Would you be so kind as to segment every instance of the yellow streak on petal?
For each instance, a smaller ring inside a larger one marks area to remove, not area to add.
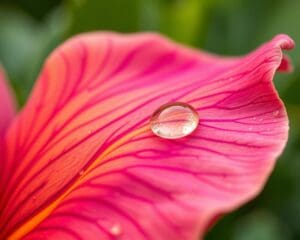
[[[95,169],[102,159],[110,153],[116,149],[124,143],[132,138],[148,131],[150,126],[147,125],[134,131],[121,138],[109,147],[90,165],[68,189],[58,198],[48,206],[34,216],[28,220],[12,233],[7,239],[10,240],[17,240],[23,237],[31,231],[39,224],[50,215],[63,200],[64,198],[80,185],[84,177],[94,169]]]

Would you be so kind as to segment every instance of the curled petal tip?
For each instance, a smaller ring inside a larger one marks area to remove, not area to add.
[[[272,44],[276,44],[274,45],[279,48],[280,52],[280,61],[277,70],[281,72],[286,72],[288,73],[293,71],[293,67],[291,59],[286,55],[282,53],[282,50],[292,50],[295,46],[295,44],[292,38],[285,34],[280,34],[276,36],[275,36],[271,42]]]
[[[280,34],[276,36],[275,36],[273,40],[276,41],[279,47],[284,50],[290,50],[294,48],[295,46],[295,44],[292,38],[285,34]]]

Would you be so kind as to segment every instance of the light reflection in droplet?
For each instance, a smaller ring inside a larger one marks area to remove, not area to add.
[[[121,225],[119,224],[115,224],[110,228],[110,232],[113,236],[117,236],[121,235],[122,231]]]
[[[176,102],[172,103],[163,105],[154,112],[151,118],[151,128],[154,134],[162,138],[171,139],[176,139],[184,137],[190,135],[197,127],[199,123],[199,117],[197,111],[191,106],[185,103]]]

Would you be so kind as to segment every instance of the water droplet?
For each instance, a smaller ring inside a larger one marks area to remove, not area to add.
[[[273,112],[273,116],[275,116],[275,117],[279,115],[280,111],[279,113],[279,110],[277,110]]]
[[[110,229],[110,233],[114,236],[118,236],[122,233],[122,229],[120,224],[114,224]]]
[[[194,108],[188,104],[179,102],[172,103],[163,105],[154,112],[151,118],[151,123],[150,121],[152,132],[157,136],[168,139],[176,139],[181,138],[187,136],[193,132],[197,127],[199,122],[199,118],[198,114]]]

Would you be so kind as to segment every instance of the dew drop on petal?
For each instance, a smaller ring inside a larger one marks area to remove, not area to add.
[[[115,224],[110,228],[110,232],[113,236],[117,236],[121,235],[122,231],[121,225],[119,224]]]
[[[280,110],[277,110],[273,112],[273,116],[276,117],[278,116],[280,112],[278,111]]]
[[[189,135],[197,128],[199,121],[199,117],[197,111],[191,106],[185,103],[177,102],[174,103],[164,104],[155,111],[152,116],[150,123],[152,132],[156,135],[162,138],[171,139],[176,139],[184,137]]]

